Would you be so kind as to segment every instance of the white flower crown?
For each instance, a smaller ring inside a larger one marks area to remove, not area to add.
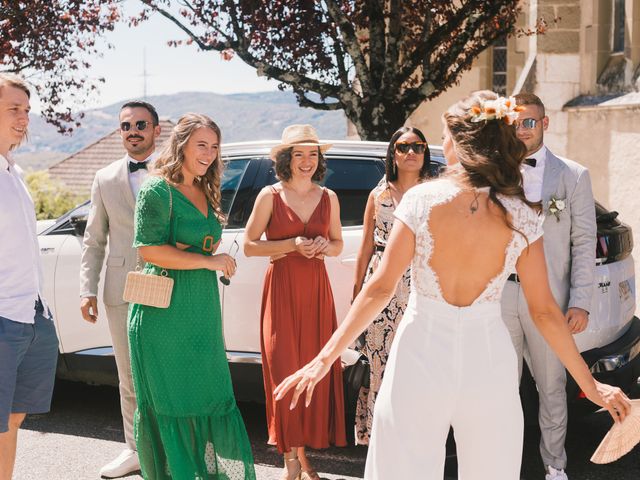
[[[516,101],[514,97],[498,97],[497,99],[481,101],[479,106],[475,105],[469,109],[472,115],[471,120],[473,122],[487,121],[497,119],[502,119],[509,125],[513,124],[522,108],[516,104]]]

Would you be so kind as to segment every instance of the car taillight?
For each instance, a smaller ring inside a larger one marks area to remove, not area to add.
[[[631,254],[633,247],[633,237],[632,232],[629,226],[621,222],[616,211],[609,211],[601,205],[596,202],[597,241],[596,242],[596,260],[597,264],[606,264],[622,260]]]
[[[596,249],[596,258],[599,263],[605,263],[609,255],[609,251],[607,243],[606,236],[598,234],[597,236]]]

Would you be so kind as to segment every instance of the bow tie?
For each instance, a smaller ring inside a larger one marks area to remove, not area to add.
[[[536,167],[536,164],[537,162],[535,158],[526,158],[524,161],[524,163],[534,168]]]
[[[128,164],[129,172],[132,173],[136,172],[140,169],[147,169],[147,163],[146,161],[144,162],[129,162]]]

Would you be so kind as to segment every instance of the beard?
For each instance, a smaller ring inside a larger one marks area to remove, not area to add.
[[[140,142],[136,145],[131,144],[128,140],[125,143],[125,148],[127,152],[134,155],[138,155],[147,151],[151,149],[153,145],[153,143],[147,140],[142,139],[138,141]]]

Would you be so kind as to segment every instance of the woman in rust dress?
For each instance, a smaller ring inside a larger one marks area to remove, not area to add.
[[[343,249],[338,199],[335,193],[314,183],[322,179],[326,169],[323,154],[331,145],[320,143],[314,129],[309,125],[292,125],[284,129],[281,143],[270,151],[280,183],[262,189],[258,196],[245,232],[244,251],[247,256],[269,256],[271,260],[265,279],[262,304],[261,342],[269,440],[284,455],[285,465],[282,480],[319,480],[306,456],[304,447],[325,448],[332,444],[339,446],[346,445],[341,365],[339,361],[333,364],[330,375],[317,385],[312,402],[307,407],[300,405],[291,411],[287,399],[275,403],[273,391],[280,382],[315,357],[337,327],[333,295],[323,260],[325,256],[337,256]],[[266,232],[266,241],[260,238]]]

